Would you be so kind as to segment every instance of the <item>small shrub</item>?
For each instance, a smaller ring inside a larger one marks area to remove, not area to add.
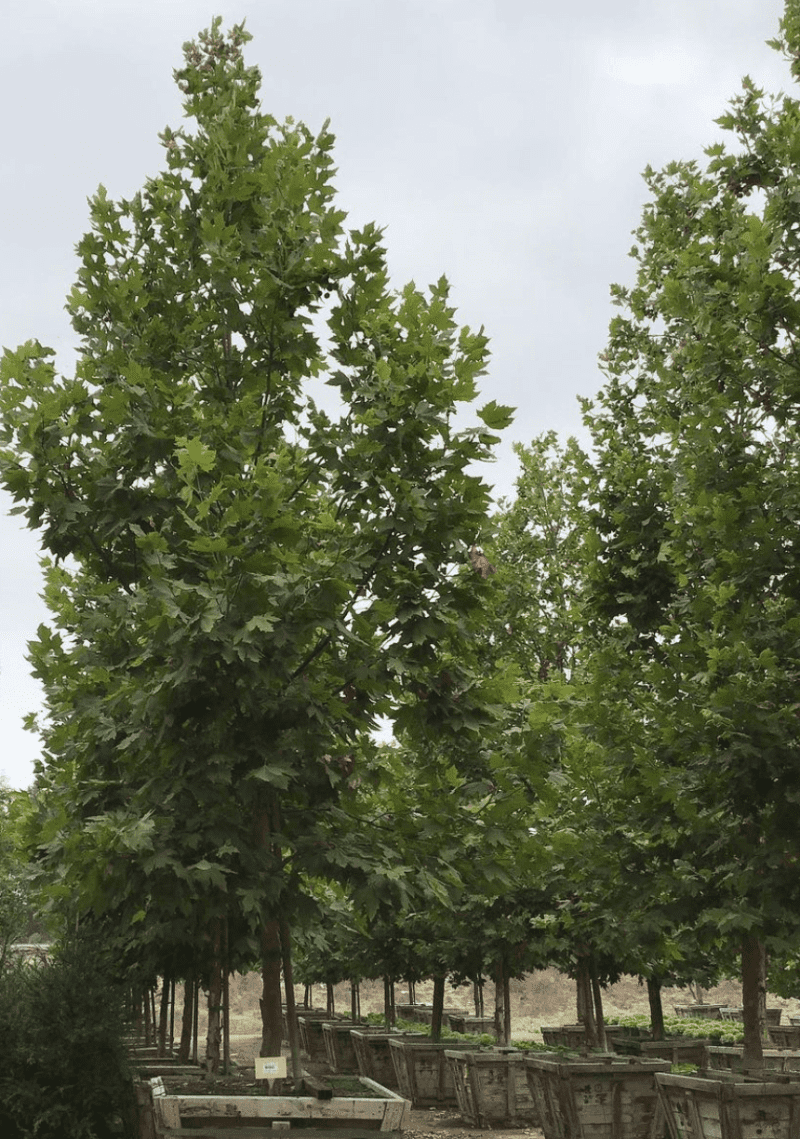
[[[83,937],[66,944],[48,964],[14,964],[0,975],[0,1037],[3,1041],[3,1065],[0,1074],[0,1131],[5,1139],[105,1139],[133,1132],[133,1086],[127,1066],[124,1042],[123,993],[97,940]]]

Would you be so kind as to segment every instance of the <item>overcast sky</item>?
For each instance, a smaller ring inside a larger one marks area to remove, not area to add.
[[[608,285],[631,280],[630,245],[645,198],[642,169],[696,156],[721,133],[714,123],[746,73],[773,92],[791,89],[788,65],[763,42],[777,33],[782,0],[514,0],[218,0],[210,5],[192,0],[4,0],[0,62],[3,156],[0,166],[0,345],[14,347],[32,337],[57,350],[62,370],[72,371],[74,339],[62,307],[76,270],[74,247],[88,226],[87,199],[102,181],[112,198],[128,197],[163,166],[158,131],[181,123],[180,97],[171,77],[183,44],[220,13],[227,25],[245,18],[253,38],[246,56],[263,70],[263,108],[279,118],[291,115],[316,129],[329,117],[336,135],[339,201],[355,227],[373,219],[385,228],[393,282],[424,285],[447,273],[461,322],[487,328],[493,361],[481,395],[519,409],[490,477],[499,494],[511,495],[516,471],[511,446],[552,427],[564,436],[581,432],[577,396],[594,394],[602,382],[596,363],[612,313]],[[20,722],[40,701],[25,660],[26,644],[47,614],[41,601],[37,539],[6,514],[11,502],[0,493],[0,771],[15,788],[30,785],[38,744]]]

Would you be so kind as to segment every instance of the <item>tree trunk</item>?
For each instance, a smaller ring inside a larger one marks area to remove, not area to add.
[[[296,1013],[295,1003],[292,958],[292,945],[289,924],[285,920],[280,922],[280,935],[285,993],[292,1077],[296,1086],[300,1084],[302,1077],[302,1068],[300,1054],[299,1030]]]
[[[598,1047],[604,1050],[607,1049],[601,985],[600,986],[595,959],[592,957],[590,966],[591,976],[591,985],[594,1002],[595,1016]]]
[[[409,1003],[413,1005],[416,1001],[415,982],[413,981],[408,981],[408,987]]]
[[[273,920],[264,922],[261,933],[262,995],[260,1001],[260,1007],[262,1023],[262,1041],[259,1055],[263,1057],[278,1057],[281,1053],[281,1043],[283,1037],[281,983],[281,963],[282,957],[280,940],[279,923]],[[287,1011],[287,1022],[291,1020]]]
[[[184,985],[183,1011],[181,1025],[181,1036],[178,1056],[181,1063],[188,1063],[191,1049],[194,1000],[194,980],[190,977],[185,980]]]
[[[358,980],[351,978],[351,1019],[354,1023],[360,1021],[361,1016],[360,1003],[360,988]]]
[[[142,997],[142,1001],[144,1014],[144,1043],[149,1046],[152,1042],[150,1006],[150,992],[149,987],[144,990]]]
[[[192,1058],[194,1063],[198,1063],[199,1021],[199,1010],[200,988],[199,980],[195,977],[193,1000],[193,1033]]]
[[[175,1009],[176,987],[176,983],[173,977],[170,983],[170,1015],[169,1036],[170,1052],[174,1050],[175,1028]]]
[[[208,998],[207,1034],[206,1043],[206,1062],[209,1071],[213,1073],[219,1072],[221,1056],[221,1022],[223,979],[222,946],[222,918],[214,918],[212,926],[211,968]]]
[[[496,964],[494,980],[495,992],[494,1027],[494,1033],[498,1044],[503,1043],[505,1039],[505,987],[503,962],[501,958]]]
[[[327,1002],[326,1009],[328,1016],[335,1016],[335,990],[333,985],[329,981],[326,985],[326,998]]]
[[[166,1056],[166,1045],[169,1010],[170,980],[166,977],[163,978],[159,1010],[157,1054],[160,1058]]]
[[[388,975],[384,977],[384,1016],[387,1029],[394,1027],[396,1020],[395,995],[394,992],[394,980]]]
[[[444,1004],[445,982],[446,979],[445,974],[437,974],[434,976],[433,999],[433,1006],[431,1026],[431,1042],[439,1042],[441,1038],[442,1021]]]
[[[654,1041],[663,1041],[665,1033],[664,1029],[663,1008],[661,996],[661,983],[659,978],[654,975],[647,978],[647,986],[650,1014],[651,1029]]]
[[[484,994],[483,989],[484,983],[482,977],[478,977],[473,982],[473,997],[476,1017],[481,1018],[484,1016]]]
[[[586,991],[580,973],[578,973],[575,980],[576,1004],[576,1023],[585,1023],[585,1011]]]
[[[504,969],[503,980],[503,1037],[501,1043],[505,1046],[509,1046],[511,1041],[511,1016],[510,993],[510,977],[507,971]]]
[[[762,991],[765,986],[765,973],[766,965],[764,947],[756,934],[749,932],[743,936],[741,950],[742,974],[742,996],[744,1031],[743,1068],[763,1067],[763,1047],[762,1043],[765,1027],[762,1017]]]
[[[304,987],[304,991],[303,1006],[305,1009],[309,1009],[313,1007],[313,999],[312,986],[307,984]]]
[[[586,1052],[597,1046],[597,1030],[594,1013],[591,981],[588,957],[580,957],[578,965],[578,978],[579,1008],[583,1008],[584,1044],[581,1052]]]

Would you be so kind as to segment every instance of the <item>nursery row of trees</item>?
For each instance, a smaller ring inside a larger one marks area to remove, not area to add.
[[[220,1064],[219,1008],[226,972],[261,968],[264,1056],[280,1051],[282,974],[291,983],[292,936],[324,962],[337,906],[359,976],[506,978],[552,963],[574,975],[591,1026],[602,985],[624,971],[647,979],[657,1024],[660,984],[742,972],[749,1058],[760,1052],[759,998],[768,957],[772,991],[792,991],[799,916],[797,872],[800,450],[797,426],[800,247],[799,102],[768,99],[748,81],[719,122],[733,142],[646,176],[651,195],[637,235],[635,284],[617,290],[601,393],[584,409],[591,449],[546,434],[517,450],[521,471],[513,501],[495,504],[480,471],[512,413],[492,402],[473,408],[488,356],[485,334],[457,326],[445,282],[392,292],[380,229],[349,230],[335,203],[331,133],[275,121],[259,108],[259,70],[244,63],[245,30],[215,24],[189,45],[176,76],[193,127],[163,132],[166,167],[129,201],[96,194],[68,309],[81,343],[74,377],[57,374],[50,350],[32,342],[2,357],[0,476],[44,546],[51,625],[41,627],[30,656],[46,693],[42,767],[8,817],[32,887],[62,921],[99,928],[131,977],[202,983],[209,992],[208,1062]],[[800,77],[800,3],[788,0],[777,46]],[[388,721],[393,743],[375,734]]]

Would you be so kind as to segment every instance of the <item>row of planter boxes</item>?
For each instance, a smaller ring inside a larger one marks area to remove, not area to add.
[[[784,1074],[800,1070],[800,1054],[767,1053],[764,1064],[773,1067],[755,1078],[729,1070],[741,1063],[741,1049],[709,1049],[708,1061],[729,1068],[692,1077],[670,1075],[670,1059],[641,1059],[609,1054],[570,1058],[554,1054],[529,1055],[511,1050],[476,1051],[471,1048],[415,1041],[354,1030],[354,1038],[370,1044],[385,1037],[401,1084],[399,1096],[377,1081],[362,1076],[361,1082],[376,1098],[354,1096],[345,1100],[321,1101],[308,1097],[237,1097],[169,1095],[161,1079],[149,1081],[156,1137],[182,1127],[211,1127],[248,1121],[269,1126],[284,1121],[313,1131],[347,1124],[354,1136],[374,1130],[398,1133],[406,1126],[410,1102],[442,1104],[452,1093],[466,1122],[477,1128],[528,1126],[541,1127],[545,1139],[663,1139],[667,1127],[670,1139],[797,1139],[800,1120],[800,1079]]]

